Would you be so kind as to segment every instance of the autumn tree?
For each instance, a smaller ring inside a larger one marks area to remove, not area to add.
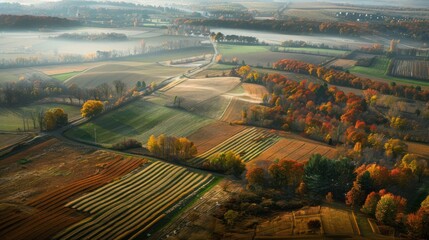
[[[95,100],[89,100],[85,102],[82,107],[81,110],[82,117],[89,118],[97,115],[101,113],[104,109],[104,105],[101,101]]]
[[[402,156],[408,149],[408,146],[402,141],[398,139],[394,139],[392,138],[387,141],[384,146],[386,156],[396,159],[395,158]]]
[[[263,168],[259,167],[252,167],[247,171],[246,175],[246,179],[248,183],[248,186],[258,188],[263,187],[266,182],[265,173]]]
[[[378,202],[376,207],[375,214],[376,219],[381,222],[388,225],[395,225],[397,221],[397,217],[400,212],[401,214],[404,209],[406,204],[406,200],[403,198],[399,196],[395,196],[390,193],[386,193],[388,194],[383,195]]]
[[[55,129],[59,127],[65,126],[68,122],[68,116],[64,111],[62,108],[52,108],[45,112],[44,115],[43,119],[44,125],[46,130],[50,131]]]
[[[183,137],[179,138],[168,136],[162,134],[157,137],[153,135],[150,136],[147,142],[147,148],[150,152],[156,156],[166,159],[171,160],[184,160],[189,159],[193,157],[197,154],[197,149],[193,142],[189,141],[188,139]]]
[[[236,211],[232,210],[228,210],[224,215],[224,218],[229,226],[233,226],[234,225],[236,221],[239,216],[239,213]]]
[[[379,193],[375,192],[371,192],[371,193],[367,195],[365,202],[361,209],[361,211],[371,216],[374,216],[376,211],[377,204],[380,199],[381,198]]]
[[[423,177],[424,173],[427,168],[427,161],[423,159],[420,159],[417,155],[413,154],[406,154],[397,164],[400,168],[405,169],[409,168],[416,177],[417,177],[419,182],[420,182],[422,177]]]

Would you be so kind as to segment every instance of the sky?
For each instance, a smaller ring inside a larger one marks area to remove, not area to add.
[[[376,0],[378,1],[370,0],[358,0],[360,1],[352,0],[274,0],[277,2],[291,2],[296,1],[317,2],[315,1],[326,2],[348,3],[355,4],[369,4],[374,5],[375,3],[378,5],[392,5],[406,7],[429,7],[429,0]],[[17,2],[23,4],[31,4],[45,2],[61,1],[59,0],[0,0],[0,2]],[[142,3],[142,4],[150,2],[153,3],[158,1],[154,0],[109,0],[112,1],[120,1],[127,2]],[[164,1],[167,2],[177,2],[175,1]],[[227,1],[229,0],[222,0]]]

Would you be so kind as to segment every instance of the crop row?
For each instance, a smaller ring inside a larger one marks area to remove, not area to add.
[[[179,201],[212,179],[212,175],[204,175],[191,172],[184,168],[170,164],[159,162],[155,162],[148,167],[126,178],[107,185],[66,204],[66,206],[92,215],[71,226],[54,237],[57,239],[132,239],[139,236],[160,220],[166,215],[166,211]]]
[[[200,165],[218,153],[228,151],[232,151],[240,155],[244,161],[248,161],[254,158],[277,142],[280,138],[276,135],[261,129],[253,128],[249,128],[240,132],[218,145],[206,152],[188,161],[193,165]]]
[[[113,161],[109,162],[102,171],[97,174],[81,180],[76,181],[57,190],[51,191],[31,201],[27,205],[33,209],[30,213],[24,213],[16,214],[12,213],[3,216],[0,225],[0,235],[10,239],[36,239],[47,238],[54,235],[63,229],[81,220],[83,216],[77,213],[72,209],[63,206],[70,200],[78,195],[95,189],[122,176],[146,162],[146,160],[133,158],[125,159],[118,155]]]
[[[429,80],[429,61],[404,60],[395,60],[393,63],[390,74],[394,76],[398,76],[407,77],[425,80]]]

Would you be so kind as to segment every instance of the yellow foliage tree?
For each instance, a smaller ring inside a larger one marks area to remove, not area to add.
[[[101,101],[93,100],[87,100],[83,105],[81,111],[82,117],[86,117],[87,118],[95,116],[101,113],[104,109],[104,105]]]
[[[68,116],[64,111],[63,109],[59,108],[51,108],[53,109],[49,109],[45,114],[43,118],[44,126],[45,124],[45,129],[49,131],[52,130],[53,130],[59,127],[64,126],[68,123]]]

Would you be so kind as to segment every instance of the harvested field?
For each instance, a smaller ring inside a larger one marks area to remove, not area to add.
[[[332,62],[325,66],[328,67],[341,67],[345,69],[350,68],[356,65],[357,61],[356,60],[342,59],[338,59]]]
[[[244,129],[245,127],[241,125],[230,125],[226,123],[218,121],[214,123],[201,128],[194,133],[188,136],[188,139],[193,142],[197,148],[199,155],[205,152],[226,140]]]
[[[291,236],[293,233],[293,216],[291,213],[287,213],[278,216],[271,220],[262,223],[257,226],[256,231],[256,239],[258,239],[258,237],[273,236],[279,237],[282,236]]]
[[[69,64],[54,65],[48,66],[35,67],[33,68],[37,71],[42,72],[47,75],[56,75],[63,74],[71,72],[81,72],[87,69],[89,69],[100,65],[100,62],[91,62],[93,63],[89,63]]]
[[[195,166],[199,166],[217,154],[223,152],[232,151],[240,155],[243,161],[249,161],[255,158],[261,153],[277,142],[279,139],[276,135],[272,133],[262,129],[252,128],[248,128],[242,131],[241,131],[220,144],[209,150],[188,161],[188,163]]]
[[[94,239],[136,239],[142,236],[155,224],[173,210],[178,202],[191,195],[214,179],[211,175],[200,174],[189,171],[185,168],[161,162],[155,162],[146,168],[118,181],[116,181],[68,203],[66,206],[92,215],[69,227],[57,235],[54,239],[79,239],[83,238]]]
[[[7,147],[12,145],[23,140],[31,138],[31,135],[29,134],[20,134],[4,133],[0,133],[0,150]]]
[[[213,120],[190,113],[174,108],[166,107],[142,100],[138,100],[124,107],[106,114],[98,118],[91,122],[70,130],[66,132],[66,136],[77,139],[90,142],[94,142],[94,130],[96,127],[97,135],[97,143],[110,144],[123,140],[125,138],[133,138],[145,143],[152,134],[157,135],[164,134],[177,137],[186,136],[191,134],[200,128],[208,124],[212,123]]]
[[[192,68],[176,68],[166,67],[155,63],[149,64],[143,64],[136,62],[122,62],[120,63],[112,63],[97,66],[68,79],[65,84],[69,85],[76,84],[82,88],[92,88],[104,83],[112,84],[116,80],[120,80],[126,83],[128,89],[134,87],[137,81],[145,81],[147,85],[153,82],[159,83],[167,78],[175,76],[185,72]]]
[[[401,77],[405,77],[417,79],[422,80],[429,80],[429,61],[407,60],[394,60],[393,62],[393,66],[390,73],[389,74],[393,76]]]
[[[246,83],[243,83],[242,86],[247,94],[251,97],[256,99],[259,98],[261,102],[264,95],[269,93],[268,92],[267,89],[263,86],[262,85]]]
[[[348,235],[352,236],[355,234],[353,225],[352,224],[354,220],[352,215],[350,211],[348,211],[332,208],[326,207],[322,207],[320,212],[322,223],[323,229],[326,234],[341,235]]]
[[[3,181],[1,190],[2,208],[1,212],[0,233],[4,239],[48,239],[66,227],[84,218],[84,216],[64,206],[69,200],[95,189],[124,175],[143,164],[147,160],[135,158],[124,158],[123,156],[102,151],[96,151],[74,147],[52,139],[6,159],[2,160]],[[22,168],[22,164],[15,162],[23,157],[31,161]],[[20,181],[8,181],[8,179],[20,179]]]
[[[296,139],[290,139],[282,138],[281,140],[265,151],[262,154],[255,158],[255,162],[265,160],[272,161],[276,159],[286,159],[300,161],[307,161],[311,155],[316,153],[320,154],[329,158],[334,158],[336,155],[336,149],[325,145],[312,143],[303,141]]]
[[[257,105],[262,103],[262,98],[264,94],[269,94],[265,87],[260,85],[254,84],[243,83],[240,88],[235,89],[235,91],[231,91],[223,96],[230,100],[229,101],[228,105],[220,119],[223,121],[230,122],[238,121],[242,120],[242,111],[250,109],[252,105]]]
[[[197,104],[215,97],[223,94],[231,90],[236,87],[240,83],[240,79],[235,77],[218,77],[214,78],[189,79],[173,87],[164,93],[173,100],[175,96],[182,97],[184,101],[182,106],[192,111],[192,108]]]

